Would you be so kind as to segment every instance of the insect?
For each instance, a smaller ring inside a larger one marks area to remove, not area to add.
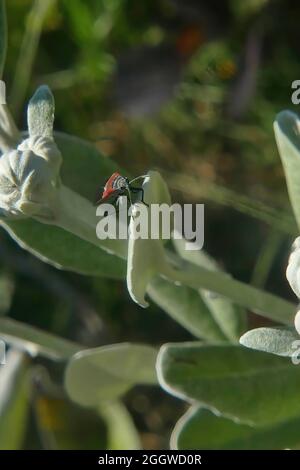
[[[146,178],[149,175],[142,175],[130,180],[128,178],[121,175],[117,172],[114,172],[106,182],[101,199],[98,202],[99,204],[108,202],[112,203],[116,202],[121,195],[127,194],[131,204],[132,204],[132,199],[131,194],[141,193],[141,200],[144,204],[148,206],[144,200],[144,189],[141,187],[135,187],[131,184],[140,179]]]

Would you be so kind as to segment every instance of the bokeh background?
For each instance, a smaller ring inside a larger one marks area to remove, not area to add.
[[[298,109],[291,102],[291,83],[299,77],[300,34],[299,30],[300,4],[295,0],[59,0],[8,0],[7,4],[8,20],[8,53],[4,77],[7,87],[7,101],[20,128],[26,125],[26,103],[38,85],[45,83],[53,90],[56,102],[56,129],[90,140],[105,154],[136,176],[156,167],[163,174],[172,193],[173,202],[205,202],[205,249],[236,278],[292,299],[284,274],[292,237],[290,228],[292,223],[283,174],[275,143],[272,126],[276,114],[283,109]],[[191,336],[154,304],[144,311],[131,301],[124,282],[83,276],[59,271],[41,262],[17,246],[2,229],[0,234],[1,310],[10,317],[79,342],[88,347],[125,341],[143,342],[156,345],[171,341],[190,340]],[[65,397],[60,385],[62,372],[59,366],[38,360],[30,400],[30,412],[25,424],[22,416],[19,425],[25,427],[19,448],[106,448],[107,428],[98,416],[73,404]],[[186,408],[185,404],[154,387],[136,387],[125,396],[124,400],[131,414],[145,449],[167,449],[171,430]],[[271,323],[249,312],[250,327]],[[105,182],[99,173],[99,186],[93,189],[96,198]]]

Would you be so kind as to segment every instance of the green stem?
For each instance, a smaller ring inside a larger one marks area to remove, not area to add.
[[[11,108],[13,111],[15,116],[17,116],[22,108],[27,89],[31,74],[34,61],[38,47],[44,21],[49,10],[56,0],[35,0],[27,19],[25,31],[20,51],[12,86],[11,97]]]
[[[0,317],[0,339],[12,344],[18,348],[25,350],[34,356],[39,355],[56,360],[65,360],[71,357],[73,354],[86,348],[81,345],[45,332],[39,329],[29,325],[26,325],[10,318]]]
[[[287,211],[275,209],[257,200],[255,200],[243,194],[237,193],[216,183],[208,182],[203,178],[196,178],[191,176],[161,171],[164,177],[165,174],[169,186],[173,189],[192,195],[198,198],[203,198],[209,200],[227,207],[231,207],[240,212],[268,224],[276,230],[290,235],[297,236],[298,232],[297,225],[292,214]]]
[[[251,310],[258,314],[278,322],[290,325],[293,321],[296,310],[296,305],[281,298],[252,286],[236,280],[221,272],[214,272],[204,268],[185,261],[176,255],[167,252],[170,263],[178,267],[178,270],[171,267],[165,272],[159,273],[176,283],[180,283],[195,289],[202,288],[223,296],[231,300],[235,303]],[[99,220],[96,215],[96,208],[87,200],[63,185],[58,189],[59,193],[58,197],[59,203],[54,224],[99,247],[113,254],[126,259],[127,255],[127,241],[115,239],[98,240],[96,232],[96,225]]]
[[[277,322],[289,325],[293,323],[297,305],[292,303],[274,295],[261,290],[257,288],[234,279],[230,276],[221,272],[211,271],[202,267],[185,263],[183,269],[171,269],[165,274],[167,278],[173,282],[189,286],[196,289],[203,288],[228,298],[237,304],[247,308],[256,313]],[[180,259],[177,260],[180,264]]]
[[[5,0],[0,0],[0,78],[2,78],[7,54],[7,18],[6,11]]]
[[[257,288],[234,279],[228,274],[220,272],[214,272],[187,262],[183,263],[181,258],[168,252],[166,253],[173,265],[178,266],[178,269],[170,269],[167,274],[163,272],[161,274],[166,276],[171,280],[188,286],[196,289],[203,288],[228,298],[237,304],[247,308],[258,314],[280,323],[288,324],[292,324],[296,310],[296,305],[272,294],[266,292]],[[127,258],[127,240],[98,240],[96,232],[96,225],[99,220],[96,215],[96,208],[87,200],[64,186],[60,187],[60,210],[55,223],[62,228],[71,232],[83,239],[103,249],[123,258]]]

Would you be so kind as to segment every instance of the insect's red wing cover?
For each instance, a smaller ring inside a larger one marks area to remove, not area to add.
[[[101,198],[97,200],[96,204],[107,202],[113,202],[118,196],[120,192],[116,189],[112,187],[114,182],[120,175],[118,172],[114,172],[109,178],[106,182],[103,191]]]
[[[114,172],[107,181],[104,187],[103,193],[102,195],[102,199],[105,199],[111,195],[117,189],[113,188],[113,185],[114,181],[121,175],[117,172]]]

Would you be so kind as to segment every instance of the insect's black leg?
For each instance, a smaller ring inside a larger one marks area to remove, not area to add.
[[[142,193],[141,202],[148,207],[150,206],[144,201],[144,189],[142,188],[130,188],[131,192],[136,193],[142,192],[140,193]]]
[[[140,189],[142,193],[141,201],[148,207],[149,207],[149,203],[148,205],[144,200],[144,190],[145,189],[141,188]]]

